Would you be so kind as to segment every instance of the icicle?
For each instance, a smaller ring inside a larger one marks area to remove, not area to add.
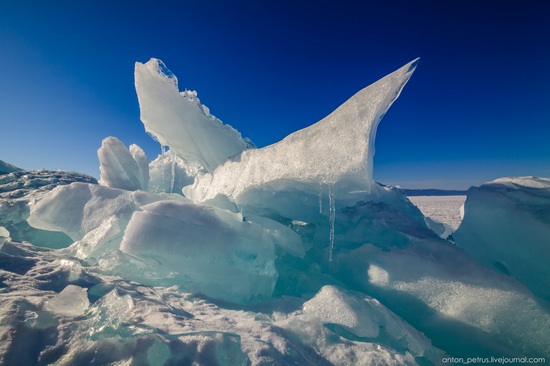
[[[330,234],[330,244],[329,257],[329,261],[332,262],[333,256],[334,247],[335,229],[335,216],[336,212],[335,207],[335,201],[332,183],[328,185],[329,207],[329,212]]]
[[[173,193],[174,189],[175,181],[175,167],[176,163],[174,154],[172,151],[171,156],[172,160],[171,169],[171,180],[170,189],[170,193]]]
[[[319,200],[319,213],[322,214],[323,210],[322,200],[323,198],[323,187],[322,183],[320,183]]]
[[[162,185],[162,191],[165,192],[166,190],[166,186],[165,167],[165,153],[166,147],[163,145],[161,145],[161,159],[162,163],[161,167]]]

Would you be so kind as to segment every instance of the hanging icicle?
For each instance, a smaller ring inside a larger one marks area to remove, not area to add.
[[[329,207],[329,216],[330,232],[330,236],[329,238],[330,242],[329,257],[329,261],[332,262],[333,256],[334,247],[335,231],[335,212],[336,214],[335,205],[335,200],[333,188],[332,184],[328,184]]]
[[[321,181],[320,185],[319,196],[319,213],[322,214],[323,210],[322,199],[323,201],[323,184]]]
[[[171,152],[171,156],[172,160],[171,165],[171,178],[170,189],[170,193],[174,193],[175,177],[175,168],[176,164],[175,157],[173,152]]]
[[[162,185],[162,191],[165,192],[166,190],[166,186],[165,167],[165,157],[166,147],[163,145],[161,145],[161,159],[162,163],[161,167]]]

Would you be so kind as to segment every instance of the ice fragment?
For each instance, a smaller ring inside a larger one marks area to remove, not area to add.
[[[74,317],[83,315],[89,307],[90,303],[87,296],[87,289],[74,285],[67,285],[61,292],[45,303],[44,307],[45,309],[58,315],[69,317]]]

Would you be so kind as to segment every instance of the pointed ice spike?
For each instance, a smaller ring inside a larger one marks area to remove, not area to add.
[[[185,189],[186,195],[196,202],[212,199],[219,194],[223,194],[236,201],[241,194],[250,187],[256,187],[280,180],[290,180],[308,183],[323,182],[329,184],[347,180],[360,181],[368,192],[372,185],[374,145],[377,126],[388,109],[396,99],[416,68],[418,59],[407,64],[399,69],[360,91],[322,120],[315,124],[293,133],[278,143],[263,148],[243,151],[237,160],[227,162],[212,172],[198,176],[193,186]]]
[[[250,146],[241,136],[239,132],[210,114],[209,110],[199,102],[196,91],[189,91],[179,92],[178,88],[177,79],[160,60],[152,58],[149,62],[144,64],[137,62],[135,66],[135,85],[140,107],[142,121],[146,130],[156,140],[163,145],[168,146],[173,153],[187,161],[200,164],[207,170],[212,170],[217,166]]]

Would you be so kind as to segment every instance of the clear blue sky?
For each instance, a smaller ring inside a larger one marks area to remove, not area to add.
[[[500,176],[513,175],[550,176],[550,3],[543,1],[232,1],[109,1],[105,0],[37,1],[1,1],[0,6],[0,159],[27,169],[39,168],[76,170],[98,176],[97,149],[105,136],[116,136],[128,145],[137,142],[153,159],[161,148],[146,135],[140,120],[133,78],[134,62],[160,57],[179,78],[181,88],[198,90],[200,98],[214,114],[262,147],[321,119],[357,91],[417,57],[422,57],[418,69],[378,129],[374,173],[376,181],[414,188],[466,188]]]

